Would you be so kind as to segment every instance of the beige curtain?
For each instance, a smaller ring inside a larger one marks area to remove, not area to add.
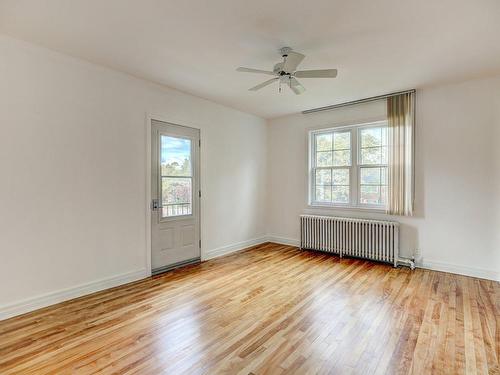
[[[414,133],[415,111],[415,93],[411,92],[394,96],[387,98],[388,128],[388,199],[386,213],[394,215],[412,216],[414,203]]]

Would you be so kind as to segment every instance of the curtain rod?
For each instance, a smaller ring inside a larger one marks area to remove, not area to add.
[[[302,111],[302,114],[308,114],[323,111],[331,110],[342,107],[347,106],[375,101],[402,94],[411,93],[415,93],[416,91],[415,89],[405,90],[406,91],[395,92],[388,94],[371,97],[361,99],[342,103],[321,107]]]

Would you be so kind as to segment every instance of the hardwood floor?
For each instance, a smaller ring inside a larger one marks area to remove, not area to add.
[[[496,282],[424,270],[395,269],[390,266],[361,260],[345,259],[314,252],[304,252],[289,246],[265,244],[240,253],[191,266],[162,275],[70,301],[0,322],[0,374],[92,374],[96,373],[159,374],[375,374],[499,374],[500,342],[500,284]]]

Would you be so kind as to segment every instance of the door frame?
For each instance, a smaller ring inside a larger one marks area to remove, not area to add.
[[[151,232],[152,228],[151,219],[151,202],[152,198],[151,191],[151,179],[152,175],[151,164],[152,138],[151,136],[152,126],[152,121],[154,120],[179,126],[193,128],[199,130],[200,136],[200,143],[202,138],[202,131],[201,126],[192,122],[187,122],[174,116],[167,116],[150,113],[146,113],[145,125],[146,135],[146,196],[145,200],[146,226],[146,269],[150,277],[152,273],[152,247]],[[199,189],[202,190],[201,168],[202,152],[202,148],[199,146],[199,158],[198,162],[199,176]],[[201,214],[202,210],[202,201],[200,197],[199,208],[199,238],[202,239],[202,218]],[[204,258],[203,245],[203,241],[201,241],[200,256],[202,261]]]

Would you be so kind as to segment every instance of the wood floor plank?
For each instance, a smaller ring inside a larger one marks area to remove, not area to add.
[[[137,282],[79,298],[0,322],[0,374],[255,374],[500,374],[500,286],[497,282],[419,269],[414,271],[357,259],[343,259],[324,253],[302,251],[294,247],[268,243],[228,256],[189,266]]]

